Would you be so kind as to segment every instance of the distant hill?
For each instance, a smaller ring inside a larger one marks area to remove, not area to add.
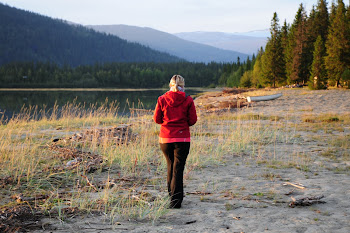
[[[175,56],[194,62],[203,62],[207,63],[212,61],[219,62],[236,62],[238,55],[241,60],[245,60],[248,55],[243,53],[221,49],[206,45],[185,40],[171,34],[153,29],[152,28],[123,25],[88,25],[87,27],[95,29],[96,31],[108,33],[130,41],[146,45],[155,50],[166,52]]]
[[[63,65],[64,64],[75,66],[89,64],[111,62],[173,62],[183,60],[174,56],[154,50],[142,45],[128,42],[115,36],[103,34],[79,25],[69,24],[61,20],[54,19],[34,13],[14,8],[0,3],[0,65],[6,63],[24,61],[32,61],[51,62]]]
[[[268,35],[269,37],[269,30],[263,30],[259,31],[255,31],[243,33],[234,33],[212,32],[185,32],[173,34],[182,39],[208,45],[227,50],[237,51],[243,53],[252,55],[253,53],[257,54],[258,49],[261,47],[265,47],[267,40]]]
[[[240,32],[228,33],[230,34],[237,35],[241,35],[255,37],[261,37],[266,38],[270,36],[271,35],[270,33],[270,29],[263,29],[261,30],[257,30],[245,32]]]

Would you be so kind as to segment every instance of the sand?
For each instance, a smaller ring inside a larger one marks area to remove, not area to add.
[[[340,115],[350,114],[350,90],[329,90],[311,91],[303,89],[280,90],[284,95],[277,100],[253,103],[244,108],[232,110],[245,114],[249,113],[282,118],[278,122],[284,124],[295,124],[298,137],[293,143],[279,141],[274,145],[267,145],[262,149],[258,159],[244,154],[236,154],[226,155],[224,164],[210,165],[203,168],[191,171],[189,177],[185,182],[185,189],[187,193],[184,199],[182,208],[171,210],[155,222],[130,220],[124,220],[111,226],[107,216],[91,215],[69,219],[63,223],[47,220],[51,225],[48,230],[41,230],[36,232],[345,232],[350,232],[350,163],[348,158],[333,160],[319,155],[329,147],[326,140],[316,140],[312,137],[324,138],[328,136],[326,131],[308,131],[300,130],[296,127],[303,122],[301,117],[330,113]],[[324,203],[317,203],[307,206],[288,207],[293,198],[321,196]],[[279,164],[273,166],[268,162],[272,159],[293,161],[301,166],[283,166]],[[336,135],[350,135],[350,125],[345,125],[343,130],[332,132]],[[286,181],[304,187],[298,188],[291,185],[285,185]]]

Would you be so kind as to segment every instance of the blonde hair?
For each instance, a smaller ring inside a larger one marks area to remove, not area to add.
[[[179,88],[179,87],[183,90],[185,85],[185,81],[183,77],[180,75],[173,75],[170,81],[169,86],[169,87],[174,89],[174,91],[180,91]]]

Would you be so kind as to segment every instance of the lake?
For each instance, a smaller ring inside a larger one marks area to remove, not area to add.
[[[4,114],[7,119],[19,113],[22,107],[37,106],[39,110],[44,108],[47,110],[53,107],[56,103],[59,107],[65,105],[66,103],[75,101],[87,105],[104,103],[107,98],[109,102],[116,101],[119,103],[119,114],[129,114],[129,107],[149,109],[154,109],[158,97],[167,91],[167,89],[0,89],[0,117]],[[193,96],[206,90],[202,88],[186,88],[186,93]]]

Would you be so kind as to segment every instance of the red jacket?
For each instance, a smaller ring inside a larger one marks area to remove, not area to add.
[[[172,138],[176,141],[180,141],[183,139],[190,139],[190,132],[189,127],[195,124],[197,120],[197,116],[195,106],[192,98],[189,96],[186,97],[185,93],[180,91],[175,92],[169,91],[163,95],[159,97],[157,103],[154,114],[153,118],[156,123],[161,124],[161,127],[159,137],[162,138]]]

